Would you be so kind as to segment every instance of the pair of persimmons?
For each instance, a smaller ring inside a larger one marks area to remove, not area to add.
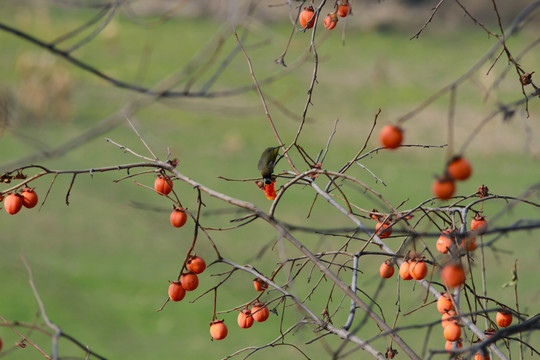
[[[437,177],[432,185],[432,193],[438,198],[442,200],[447,200],[451,198],[456,190],[455,181],[462,181],[468,179],[472,173],[472,166],[465,158],[460,155],[456,155],[447,163],[444,175]],[[403,137],[403,130],[398,126],[391,124],[386,124],[381,130],[379,134],[379,140],[384,146],[390,149],[395,149],[402,145]]]
[[[9,214],[13,215],[17,213],[21,210],[23,206],[27,208],[32,208],[36,206],[38,202],[38,196],[34,189],[29,187],[24,187],[20,194],[15,192],[14,193],[10,193],[4,198],[0,194],[0,201],[4,200],[3,201],[3,207]]]
[[[154,184],[154,188],[158,193],[163,195],[167,195],[171,192],[173,187],[173,183],[169,176],[163,174],[159,174],[156,178]],[[187,215],[185,209],[180,206],[174,206],[173,210],[170,216],[170,220],[171,224],[175,227],[182,227],[186,223],[187,219]]]

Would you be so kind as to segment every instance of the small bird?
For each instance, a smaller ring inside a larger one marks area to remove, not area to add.
[[[260,159],[258,163],[258,168],[263,178],[265,184],[272,184],[272,175],[276,161],[280,146],[275,147],[269,147],[265,149],[261,155]]]

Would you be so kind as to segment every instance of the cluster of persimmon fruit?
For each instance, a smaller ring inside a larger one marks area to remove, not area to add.
[[[237,318],[237,323],[240,328],[246,329],[252,327],[255,322],[265,322],[269,317],[270,312],[266,304],[257,300],[256,300],[251,303],[243,307],[239,312]],[[210,324],[210,333],[213,339],[218,340],[224,339],[228,333],[228,329],[223,319],[215,319]],[[268,288],[268,284],[263,280],[259,278],[255,278],[253,282],[256,291],[263,292]]]
[[[3,206],[6,212],[12,215],[17,214],[23,207],[28,208],[33,208],[37,205],[38,201],[38,196],[34,189],[27,186],[22,189],[20,193],[14,192],[8,193],[5,197],[0,194],[0,202],[3,202]]]
[[[435,246],[438,252],[451,255],[451,259],[442,268],[440,274],[443,283],[449,288],[459,287],[466,282],[465,270],[460,262],[456,260],[462,252],[469,252],[477,250],[476,235],[482,235],[488,230],[488,224],[485,216],[476,212],[470,223],[470,231],[461,236],[457,229],[448,228],[442,231],[438,238]],[[442,314],[441,323],[445,340],[445,349],[462,348],[461,328],[455,308],[453,299],[449,292],[443,292],[437,301],[437,309]],[[429,270],[424,257],[408,254],[399,267],[399,276],[404,280],[423,280]],[[382,238],[389,237],[392,233],[392,228],[387,217],[377,215],[374,208],[370,216],[378,222],[375,228],[375,233]],[[496,322],[499,327],[505,327],[511,325],[513,316],[509,308],[497,312]],[[381,277],[385,279],[391,278],[395,272],[393,259],[387,259],[380,265],[379,272]],[[486,351],[480,350],[474,356],[475,360],[489,360],[490,356]],[[479,195],[487,193],[487,188],[483,184],[479,189]],[[490,327],[485,333],[489,336],[495,331]]]
[[[437,176],[432,185],[432,191],[435,196],[442,200],[448,200],[454,195],[456,188],[455,182],[467,180],[472,175],[472,167],[469,161],[461,155],[455,155],[446,163],[444,171],[442,175]],[[403,129],[397,125],[391,124],[387,124],[382,127],[379,133],[379,139],[382,145],[390,149],[395,149],[401,146],[403,139]]]
[[[164,174],[158,174],[154,182],[154,188],[157,193],[161,195],[166,195],[170,194],[173,188],[173,182],[169,176]],[[170,215],[170,223],[175,227],[181,227],[185,225],[187,218],[186,209],[180,206],[173,206],[173,210]]]
[[[325,27],[330,30],[334,29],[338,22],[339,17],[344,18],[351,14],[351,8],[349,0],[336,0],[334,7],[334,11],[330,12],[324,19],[323,23]],[[317,16],[316,17],[315,11],[312,5],[303,8],[299,15],[299,22],[302,27],[306,29],[312,28],[315,24]]]

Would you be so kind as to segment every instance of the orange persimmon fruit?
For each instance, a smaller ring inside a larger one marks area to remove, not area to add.
[[[408,261],[403,261],[399,269],[399,274],[403,280],[411,280],[412,278],[411,274],[410,273],[410,262]]]
[[[453,195],[455,191],[455,185],[454,181],[450,178],[444,176],[436,178],[432,184],[432,191],[434,195],[438,198],[442,200],[446,200],[450,199]]]
[[[176,282],[171,282],[168,291],[169,298],[174,301],[180,301],[185,297],[186,291],[182,286],[180,282],[174,281]]]
[[[268,284],[263,280],[258,277],[254,279],[253,280],[254,287],[256,291],[264,291],[268,288]]]
[[[228,333],[228,329],[223,319],[219,319],[221,320],[215,320],[210,323],[210,333],[213,339],[217,340],[221,340],[225,338],[226,337]]]
[[[338,20],[338,18],[335,13],[330,13],[325,17],[324,22],[324,27],[330,30],[334,29],[337,24]]]
[[[391,124],[387,124],[380,129],[379,135],[379,139],[382,145],[389,149],[393,149],[398,148],[402,144],[403,138],[403,130],[399,127],[395,125]]]
[[[15,193],[11,193],[7,195],[3,201],[4,205],[3,204],[5,211],[12,215],[13,215],[19,212],[21,209],[23,205],[22,196],[19,194]]]
[[[412,278],[416,280],[420,280],[424,279],[427,274],[428,270],[427,264],[426,264],[424,260],[420,259],[416,260],[412,260],[409,267],[409,271]]]
[[[384,222],[379,221],[376,225],[375,230],[376,228],[376,232],[375,233],[381,238],[385,238],[389,237],[392,233],[392,227],[388,225],[391,223],[387,222],[382,223]]]
[[[348,0],[341,0],[337,8],[337,14],[341,17],[346,17],[349,13],[349,9],[350,5]]]
[[[448,164],[446,169],[448,174],[452,179],[459,180],[465,180],[469,178],[472,173],[472,167],[470,163],[464,157],[460,156],[456,156],[450,160]]]
[[[316,18],[314,10],[312,6],[308,6],[310,7],[305,7],[302,11],[299,16],[299,20],[300,24],[303,28],[311,28],[314,26]]]
[[[389,259],[382,263],[379,270],[381,277],[387,279],[392,277],[395,271],[394,267],[391,260]]]
[[[238,325],[242,328],[249,328],[253,325],[254,321],[254,319],[249,309],[243,309],[243,310],[239,312],[237,319]]]
[[[511,312],[509,311],[504,310],[502,311],[497,312],[496,317],[496,321],[497,325],[501,327],[505,327],[509,326],[512,322],[513,320],[513,316]]]
[[[447,253],[448,251],[451,247],[453,243],[453,240],[450,235],[452,231],[452,229],[445,229],[441,234],[438,239],[436,243],[436,248],[439,252],[443,253]]]
[[[170,217],[170,223],[175,227],[181,227],[186,223],[187,219],[187,215],[185,211],[182,207],[175,207],[173,211],[171,212]]]
[[[199,256],[195,255],[191,255],[188,259],[187,264],[186,262],[187,269],[196,274],[200,274],[201,273],[206,269],[206,264],[203,258]]]
[[[443,293],[437,300],[437,308],[439,312],[443,314],[453,309],[453,304],[451,299],[448,293]]]
[[[459,286],[464,283],[466,278],[464,269],[462,265],[458,264],[451,263],[444,266],[441,271],[441,278],[444,284],[451,287],[455,287]]]
[[[182,287],[187,291],[191,291],[195,290],[198,286],[199,282],[198,278],[196,274],[189,272],[191,273],[186,273],[182,275],[180,280],[181,282]]]
[[[457,341],[461,336],[461,328],[459,324],[453,322],[449,322],[446,326],[443,333],[446,340],[451,341]]]
[[[470,228],[474,231],[479,234],[483,234],[487,231],[488,225],[487,221],[484,216],[477,213],[473,218],[471,221]]]
[[[254,319],[255,321],[259,322],[263,322],[267,320],[269,316],[269,310],[267,306],[260,302],[257,302],[252,306],[251,311],[251,315]]]
[[[22,205],[27,208],[32,208],[36,206],[38,202],[38,196],[34,189],[29,187],[25,187],[22,191],[21,193],[22,199]]]
[[[154,184],[154,189],[159,193],[164,195],[168,195],[172,190],[173,186],[173,183],[169,176],[160,174],[156,177]]]

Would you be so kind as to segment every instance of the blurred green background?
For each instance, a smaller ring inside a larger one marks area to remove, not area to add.
[[[201,286],[181,303],[169,303],[161,313],[156,311],[167,297],[168,280],[175,279],[193,236],[193,222],[180,229],[171,228],[168,218],[172,203],[128,179],[115,184],[126,172],[77,176],[66,207],[65,201],[71,176],[44,177],[32,182],[42,200],[51,187],[45,206],[11,216],[0,213],[0,315],[9,320],[42,324],[21,257],[23,252],[34,272],[35,282],[51,320],[98,354],[111,359],[222,358],[239,349],[268,343],[303,315],[288,301],[285,322],[276,315],[246,331],[236,326],[236,311],[222,314],[230,328],[227,340],[211,342],[207,327],[213,315],[211,293],[190,304],[195,297],[218,282],[227,266],[213,265],[201,276]],[[249,18],[209,11],[207,17],[188,6],[165,23],[154,22],[158,15],[121,10],[98,36],[72,54],[115,78],[152,87],[174,72],[187,80],[175,89],[199,90],[216,74],[220,74],[205,98],[182,97],[155,101],[133,115],[134,124],[155,153],[164,160],[168,150],[180,160],[179,171],[209,187],[267,209],[271,204],[252,182],[229,182],[217,177],[242,179],[258,177],[257,160],[263,148],[276,144],[257,93],[253,89],[222,97],[219,93],[253,85],[246,60],[236,48],[231,25],[238,28],[278,130],[286,145],[294,139],[304,108],[314,63],[309,51],[310,33],[295,32],[286,56],[286,69],[273,62],[285,49],[291,29],[286,9],[260,5]],[[318,75],[300,144],[314,158],[325,145],[339,119],[324,168],[336,171],[362,147],[379,107],[382,111],[374,134],[382,124],[396,120],[466,71],[497,41],[477,27],[434,21],[418,40],[408,40],[430,15],[429,6],[410,8],[415,25],[383,22],[365,26],[369,13],[357,11],[346,25],[343,19],[330,34],[321,25],[317,30]],[[39,156],[97,127],[100,122],[118,113],[127,102],[149,97],[119,89],[12,35],[0,31],[2,92],[11,112],[3,120],[0,141],[0,168],[2,172],[33,162],[54,169],[88,168],[136,162],[137,158],[104,141],[107,137],[145,156],[150,155],[124,120],[88,141],[76,140],[77,146],[60,156]],[[520,109],[509,122],[498,116],[483,128],[465,153],[475,168],[471,179],[458,185],[459,195],[473,194],[479,184],[486,184],[494,194],[518,196],[540,180],[538,100],[529,102],[529,117]],[[397,151],[377,151],[361,162],[386,183],[386,187],[359,166],[349,172],[406,210],[431,196],[432,176],[442,171],[448,151],[444,149],[403,148]],[[518,259],[520,308],[524,313],[538,313],[539,287],[535,275],[540,258],[536,231],[507,234],[496,243],[497,251],[486,249],[487,294],[514,307],[514,289],[500,287],[510,280],[514,261]],[[491,60],[456,92],[454,150],[459,149],[468,135],[495,106],[494,101],[508,102],[521,98],[521,89],[512,71],[485,100],[485,91],[507,67],[502,57],[486,77]],[[292,257],[300,254],[285,244],[271,248],[278,235],[268,226],[258,221],[234,230],[209,232],[223,256],[240,264],[251,263],[268,276],[280,260],[280,250]],[[95,17],[97,10],[57,5],[24,5],[7,2],[0,21],[50,41]],[[298,186],[290,190],[277,209],[276,217],[291,224],[327,229],[352,225],[320,199],[307,219],[314,193],[309,189]],[[448,94],[404,124],[407,144],[447,144]],[[250,276],[237,272],[218,292],[218,311],[231,309],[255,298]],[[490,226],[509,226],[519,219],[539,219],[539,208],[521,204],[505,212],[505,200],[485,204],[485,214],[496,219]],[[286,339],[312,359],[329,358],[326,352],[341,341],[327,337],[308,345],[303,344],[319,335],[307,326]],[[202,225],[227,228],[231,220],[244,214],[205,195]],[[377,271],[381,256],[362,257],[359,287],[372,296],[381,283]],[[440,348],[444,345],[438,323],[428,338],[425,329],[403,331],[403,336],[419,354],[425,346]],[[341,247],[347,238],[296,232],[297,237],[315,252]],[[8,328],[1,327],[0,335],[4,340],[3,356],[15,359],[42,358],[31,346],[14,351],[12,344],[20,339]],[[383,284],[377,299],[390,325],[396,313],[396,277]],[[424,303],[425,290],[410,283],[401,283],[401,310],[406,313]],[[307,267],[290,289],[303,299],[321,276]],[[397,326],[440,320],[433,304],[398,320]],[[251,359],[302,357],[292,346],[279,346],[258,351]],[[325,279],[307,302],[317,314],[323,311],[332,287]],[[525,29],[507,43],[516,56],[537,38],[534,30]],[[174,182],[183,204],[195,212],[197,192],[185,183]],[[357,188],[345,186],[352,200],[364,209],[382,206]],[[329,306],[331,313],[341,306],[343,310],[334,317],[334,326],[344,322],[349,304],[335,293]],[[200,233],[195,251],[211,263],[216,257],[206,238]],[[525,70],[535,70],[540,62],[540,53],[534,48],[519,60]],[[50,341],[40,332],[18,328],[49,353]],[[59,347],[62,356],[85,356],[63,339]],[[357,335],[366,339],[378,334],[374,325],[366,325]],[[151,187],[155,175],[145,174],[135,179]],[[89,30],[60,46],[66,48],[88,35]],[[383,352],[389,345],[387,338],[373,342]],[[376,134],[367,143],[368,150],[378,146]],[[398,249],[401,239],[388,239],[389,246]],[[422,223],[418,229],[434,232],[438,229]],[[348,251],[357,251],[363,243],[353,242]],[[272,291],[262,297],[270,301],[279,295]],[[477,254],[474,268],[476,279],[480,279]],[[286,161],[281,161],[276,171],[286,170]],[[433,246],[436,239],[426,237],[427,246]],[[303,164],[298,154],[292,155],[297,164]],[[347,281],[351,272],[339,273]],[[529,343],[540,342],[535,333]],[[220,67],[230,57],[222,73]]]

